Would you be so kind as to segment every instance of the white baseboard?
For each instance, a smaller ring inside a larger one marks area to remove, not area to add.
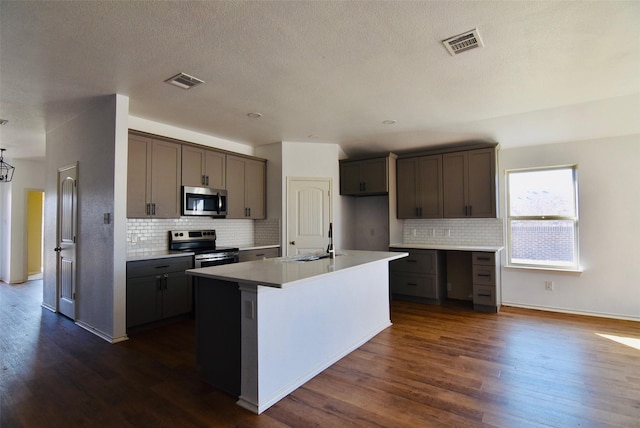
[[[507,302],[503,301],[501,306],[507,306],[538,310],[552,312],[564,313],[578,315],[606,318],[640,322],[640,317],[627,316],[618,314],[588,311],[579,311],[567,308],[543,306],[520,304],[522,303]]]

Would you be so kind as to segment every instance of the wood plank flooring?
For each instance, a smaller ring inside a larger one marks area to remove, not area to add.
[[[378,427],[640,427],[640,350],[597,334],[640,339],[640,323],[509,308],[505,308],[498,314],[476,313],[466,306],[450,302],[440,307],[393,301],[392,306],[392,326],[257,417],[236,405],[233,398],[201,382],[195,360],[194,321],[187,320],[131,336],[129,341],[112,345],[76,326],[72,321],[40,308],[42,289],[40,280],[18,285],[0,284],[0,427],[338,427],[351,426]]]

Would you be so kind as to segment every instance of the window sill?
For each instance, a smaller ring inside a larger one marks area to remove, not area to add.
[[[580,275],[584,272],[582,268],[559,268],[539,266],[531,266],[509,265],[505,265],[504,267],[509,270],[542,271],[548,271],[552,272],[572,274]]]

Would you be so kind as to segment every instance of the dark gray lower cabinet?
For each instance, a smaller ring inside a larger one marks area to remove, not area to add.
[[[438,250],[420,250],[397,248],[390,248],[390,251],[398,251],[409,252],[409,256],[390,262],[390,292],[394,298],[439,304],[446,296],[445,273],[445,260]]]
[[[185,270],[193,268],[192,256],[179,257],[127,262],[127,328],[140,326],[191,312],[193,307],[193,290],[191,277],[185,275]]]

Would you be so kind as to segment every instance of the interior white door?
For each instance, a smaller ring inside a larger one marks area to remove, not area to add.
[[[58,246],[54,249],[58,253],[57,274],[58,304],[60,313],[75,320],[76,265],[77,229],[77,164],[69,166],[58,169]]]
[[[287,189],[287,256],[295,255],[321,251],[326,251],[329,241],[328,233],[332,215],[331,198],[331,178],[288,178]]]

